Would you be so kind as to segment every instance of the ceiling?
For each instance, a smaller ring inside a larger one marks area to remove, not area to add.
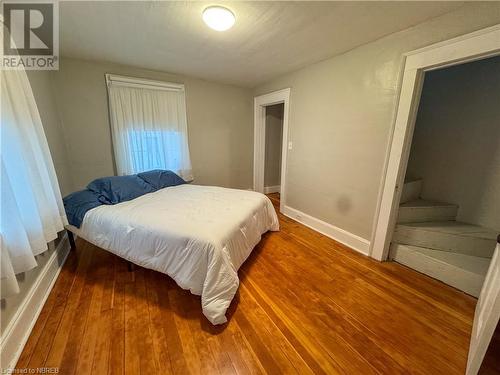
[[[339,54],[358,46],[448,12],[462,6],[463,2],[392,2],[388,1],[348,2],[264,2],[260,1],[218,2],[234,11],[237,20],[233,28],[225,32],[218,32],[210,29],[202,22],[201,13],[205,7],[215,3],[199,2],[71,1],[60,2],[60,45],[62,56],[91,60],[106,61],[197,77],[215,81],[251,87],[277,76]]]

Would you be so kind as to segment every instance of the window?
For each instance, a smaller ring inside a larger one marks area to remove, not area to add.
[[[130,130],[128,133],[129,142],[131,146],[130,152],[131,162],[134,171],[139,172],[156,169],[167,169],[177,171],[182,170],[182,164],[180,159],[182,142],[180,133],[175,131],[145,130]],[[170,158],[165,158],[165,155],[170,155]],[[168,153],[164,148],[168,148]]]
[[[174,171],[186,180],[193,180],[189,155],[188,144],[184,86],[170,83],[138,79],[113,75],[106,75],[108,89],[109,103],[113,141],[117,170],[119,175],[132,174],[154,169],[168,169]]]

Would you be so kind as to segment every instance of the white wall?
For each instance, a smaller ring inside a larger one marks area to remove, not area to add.
[[[280,185],[281,177],[281,159],[282,145],[284,104],[276,104],[265,108],[266,113],[265,132],[265,159],[264,182],[264,187],[272,187]]]
[[[181,83],[185,83],[189,142],[191,159],[195,179],[194,183],[241,188],[248,188],[252,186],[253,132],[253,98],[251,90],[177,75],[102,62],[93,62],[63,58],[60,62],[60,71],[52,72],[66,140],[74,189],[82,189],[94,178],[115,174],[108,111],[107,95],[104,74],[112,73]]]
[[[398,95],[403,58],[403,53],[463,34],[500,23],[500,2],[485,3],[470,3],[455,11],[357,48],[343,54],[275,79],[255,89],[255,94],[259,95],[287,87],[291,88],[289,130],[293,148],[289,153],[287,164],[287,205],[328,223],[366,239],[370,239],[382,176]]]
[[[458,220],[500,230],[500,56],[489,59],[427,73],[418,114],[407,173],[408,176],[423,178],[422,198],[453,203],[459,205]]]
[[[63,134],[62,126],[56,101],[52,79],[49,71],[27,71],[28,78],[30,82],[40,115],[47,140],[56,171],[61,191],[63,196],[71,192],[73,188],[73,182],[70,172],[68,155],[65,143],[66,141]]]

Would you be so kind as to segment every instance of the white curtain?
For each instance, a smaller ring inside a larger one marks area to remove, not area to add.
[[[193,178],[188,146],[187,123],[186,117],[185,96],[183,87],[166,88],[151,84],[123,82],[108,79],[108,86],[109,104],[113,142],[117,171],[119,175],[133,174],[154,169],[166,169],[174,171],[187,181],[191,181]],[[128,81],[134,80],[127,77]]]
[[[25,71],[21,70],[0,71],[1,89],[1,147],[0,151],[1,165],[0,233],[1,257],[0,277],[2,298],[19,291],[15,275],[29,270],[37,266],[35,256],[47,250],[47,243],[57,238],[57,233],[62,230],[67,222],[56,175],[34,96]]]

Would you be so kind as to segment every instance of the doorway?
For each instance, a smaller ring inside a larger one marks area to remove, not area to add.
[[[280,103],[265,107],[265,152],[264,175],[264,194],[273,194],[280,193],[281,185],[281,166],[283,130],[284,103]]]
[[[389,258],[443,282],[477,298],[480,292],[496,246],[496,238],[500,230],[500,112],[500,55],[475,61],[431,71],[426,73],[416,120],[395,226],[391,240]]]
[[[375,221],[370,243],[370,256],[381,261],[387,260],[391,238],[395,227],[407,166],[414,129],[425,73],[435,70],[481,59],[500,55],[500,25],[495,26],[417,50],[406,54],[402,75],[402,79],[398,103],[395,115],[393,132],[388,145],[386,163],[381,182]]]
[[[291,145],[288,138],[288,121],[290,89],[289,88],[254,97],[254,172],[253,190],[263,193],[279,193],[280,197],[280,212],[285,207],[286,197],[286,171],[287,153]]]
[[[381,183],[376,216],[370,247],[370,256],[381,261],[386,260],[389,253],[389,247],[399,215],[399,204],[401,200],[410,151],[425,74],[431,71],[500,55],[500,24],[462,36],[406,54],[405,59],[399,100],[395,114],[394,127],[388,146],[386,164]],[[466,374],[471,375],[477,374],[500,317],[500,236],[480,293],[474,317]]]

